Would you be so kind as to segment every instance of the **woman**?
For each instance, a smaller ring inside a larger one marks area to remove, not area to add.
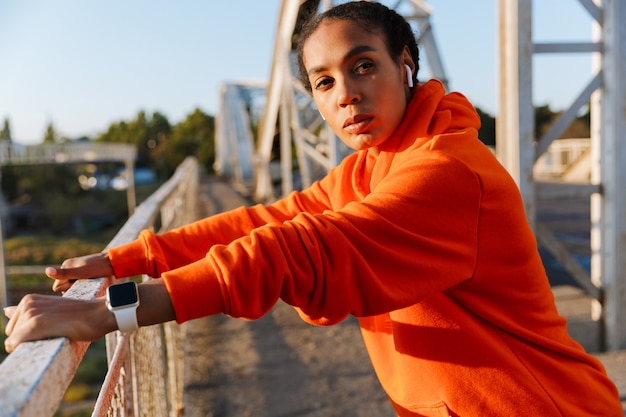
[[[359,318],[364,340],[379,378],[399,416],[623,416],[618,394],[601,365],[568,336],[564,318],[559,317],[516,184],[477,137],[479,119],[471,104],[459,93],[446,94],[438,80],[414,86],[419,54],[409,25],[396,12],[373,2],[351,2],[336,7],[310,21],[300,34],[299,61],[303,79],[325,120],[344,143],[357,150],[319,182],[272,205],[241,208],[205,219],[160,236],[144,231],[136,241],[104,253],[65,261],[61,268],[47,269],[57,291],[67,290],[71,279],[113,275],[123,277],[145,273],[159,278],[138,286],[141,302],[136,313],[141,326],[175,319],[179,322],[218,313],[253,319],[268,312],[279,298],[294,306],[306,322],[330,326],[351,314]],[[6,347],[11,351],[20,341],[62,335],[75,339],[95,339],[120,327],[102,299],[89,302],[30,296],[11,312]]]

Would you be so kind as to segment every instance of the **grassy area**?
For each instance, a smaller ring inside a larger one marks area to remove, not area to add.
[[[10,266],[13,265],[55,265],[59,264],[64,260],[73,257],[100,252],[112,238],[115,230],[108,230],[95,236],[91,236],[87,239],[71,237],[66,238],[62,238],[52,235],[22,236],[12,237],[5,240],[4,248],[6,264]]]

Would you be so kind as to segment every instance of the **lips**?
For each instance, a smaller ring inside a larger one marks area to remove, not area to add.
[[[348,132],[353,134],[357,134],[361,133],[366,130],[372,121],[373,117],[369,115],[356,115],[345,120],[343,127],[344,130]]]

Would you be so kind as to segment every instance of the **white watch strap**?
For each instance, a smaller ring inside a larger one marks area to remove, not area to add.
[[[137,306],[125,308],[113,311],[115,316],[118,327],[121,332],[131,332],[137,330],[139,326],[137,322],[136,312]]]

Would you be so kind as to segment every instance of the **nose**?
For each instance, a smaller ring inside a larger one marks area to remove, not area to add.
[[[358,90],[355,84],[348,78],[344,78],[342,81],[338,82],[338,106],[343,108],[349,105],[359,103],[361,100],[361,95]]]

